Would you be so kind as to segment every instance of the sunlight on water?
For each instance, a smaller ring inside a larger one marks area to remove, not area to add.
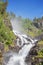
[[[26,36],[28,35],[22,34],[19,32],[18,33],[19,29],[18,31],[16,30],[15,32],[14,27],[13,21],[12,23],[13,31],[16,36],[18,36],[17,43],[18,46],[21,47],[23,47],[19,50],[18,54],[15,54],[11,57],[10,58],[7,64],[8,65],[28,65],[25,63],[25,59],[27,55],[28,55],[32,47],[36,45],[34,43],[38,40],[33,40],[32,38],[28,37]],[[20,44],[19,40],[20,41],[21,41],[21,46]],[[19,39],[19,38],[20,38],[21,39]],[[28,40],[27,41],[27,39],[28,39]]]

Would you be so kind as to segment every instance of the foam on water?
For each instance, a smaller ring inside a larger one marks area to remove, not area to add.
[[[11,20],[11,23],[13,28],[13,31],[15,35],[19,38],[17,39],[17,44],[19,47],[23,47],[19,50],[18,54],[13,54],[13,56],[12,57],[11,56],[8,62],[6,65],[28,65],[25,63],[25,59],[28,54],[33,46],[35,46],[35,43],[37,40],[34,40],[31,37],[29,37],[26,35],[19,32],[18,32],[20,29],[17,28],[21,28],[17,25],[18,23],[16,19],[14,21]],[[21,41],[21,45],[19,41]],[[16,24],[16,26],[14,26]],[[15,29],[16,29],[16,32]],[[14,22],[15,21],[15,23]],[[16,23],[17,22],[17,24]],[[15,27],[17,27],[15,28]],[[17,26],[18,26],[18,27]],[[18,30],[18,31],[17,31]]]
[[[23,44],[26,44],[19,51],[18,54],[15,54],[9,59],[9,62],[7,63],[7,65],[26,65],[26,63],[25,63],[25,59],[28,54],[30,50],[35,44],[32,42],[29,43],[29,41],[26,40],[25,38],[26,38],[26,36],[23,37],[23,35],[17,32],[14,32],[14,30],[13,31],[15,35],[18,36],[21,39],[21,47]],[[19,42],[18,42],[18,45],[19,45]],[[31,37],[30,40],[31,40]],[[18,40],[17,40],[18,41]],[[24,42],[25,42],[25,43]],[[27,44],[28,43],[28,44]]]

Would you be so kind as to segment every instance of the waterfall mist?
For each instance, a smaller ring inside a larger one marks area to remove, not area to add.
[[[10,20],[12,25],[14,31],[15,30],[21,32],[22,32],[22,20],[17,17],[13,18]]]

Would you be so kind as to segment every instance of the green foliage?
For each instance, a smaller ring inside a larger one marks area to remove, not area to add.
[[[43,49],[42,49],[38,52],[38,56],[43,56]]]
[[[41,45],[43,45],[43,40],[39,41],[38,43],[39,47]]]
[[[2,1],[0,1],[0,42],[4,43],[4,47],[5,51],[8,51],[9,50],[8,45],[14,44],[14,39],[15,41],[16,37],[12,31],[12,27],[10,21],[8,17],[9,15],[6,11],[7,3],[7,0],[6,1],[6,2]]]
[[[10,44],[14,41],[12,40],[16,40],[14,39],[16,38],[13,32],[12,33],[12,29],[11,31],[9,27],[6,27],[5,23],[3,21],[3,17],[0,17],[0,42],[6,43],[6,44]],[[6,42],[6,41],[7,41],[8,42]]]
[[[3,14],[6,10],[7,4],[7,0],[6,2],[0,1],[0,13]]]
[[[5,44],[7,45],[9,45],[13,42],[11,41],[6,41]]]
[[[23,22],[23,25],[25,29],[27,29],[31,28],[32,23],[29,19],[25,19]]]
[[[37,35],[41,34],[41,31],[37,28],[34,26],[33,22],[29,19],[23,19],[22,26],[23,32],[24,32],[29,35],[33,37],[37,36]]]

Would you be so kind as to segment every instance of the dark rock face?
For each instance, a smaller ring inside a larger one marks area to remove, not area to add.
[[[17,45],[13,47],[11,46],[9,46],[9,50],[12,50],[14,52],[19,52],[20,48],[21,47],[18,47]]]
[[[2,65],[3,63],[3,54],[4,50],[4,46],[0,41],[0,64]]]
[[[0,51],[3,52],[4,52],[4,44],[0,42]]]
[[[41,29],[43,29],[43,18],[41,21],[41,19],[38,21],[32,23],[38,28]]]
[[[33,47],[30,51],[29,55],[33,55],[32,56],[38,55],[37,50],[38,52],[38,48],[37,47]]]
[[[36,61],[36,59],[33,63],[32,57],[34,57],[39,54],[36,52],[38,51],[38,47],[36,46],[34,46],[30,51],[26,58],[25,62],[29,64],[27,65],[29,65],[30,62],[30,65],[35,65]]]

